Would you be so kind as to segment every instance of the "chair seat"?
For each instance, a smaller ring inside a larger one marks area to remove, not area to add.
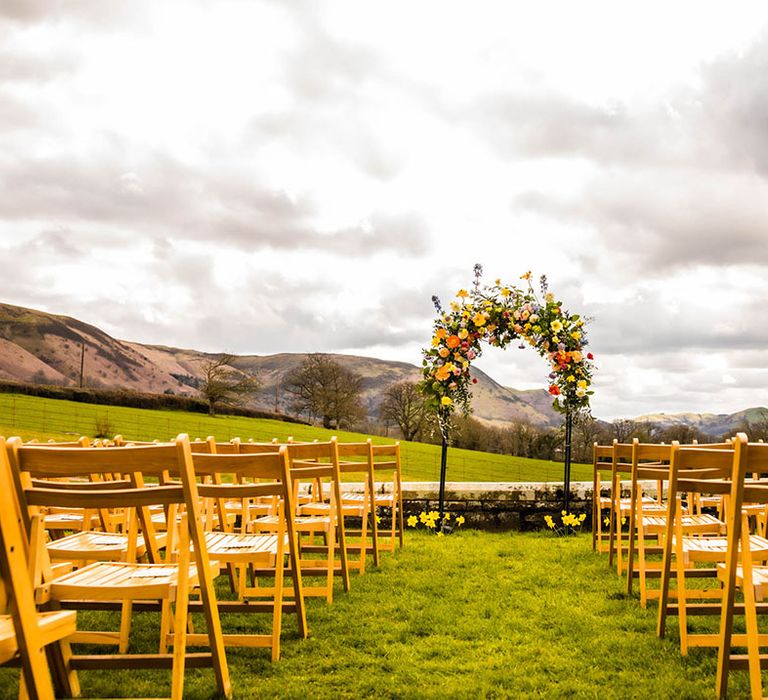
[[[114,560],[128,551],[128,536],[124,534],[94,531],[78,532],[60,539],[50,542],[46,545],[51,559],[59,559],[96,561],[105,561]],[[139,536],[136,551],[136,556],[142,557],[146,551],[146,547],[143,536]],[[157,533],[156,540],[159,547],[164,546],[166,539],[165,533]]]
[[[722,534],[725,529],[725,524],[714,516],[710,514],[699,514],[695,515],[683,515],[681,520],[684,533],[691,534],[695,533],[700,534]],[[643,526],[645,534],[661,534],[665,531],[667,519],[665,515],[650,515],[643,517]]]
[[[294,519],[297,532],[327,532],[330,528],[330,519],[327,517],[313,516],[298,516]],[[255,518],[248,526],[257,531],[271,531],[277,528],[279,523],[278,516],[274,515]]]
[[[278,539],[276,535],[264,534],[259,535],[249,534],[237,534],[217,532],[209,532],[205,534],[206,545],[210,556],[215,558],[222,562],[239,562],[270,565],[274,565],[278,544]],[[288,542],[287,535],[284,542],[287,548]]]
[[[752,583],[755,593],[755,598],[757,602],[762,602],[768,589],[768,566],[753,566],[752,573]],[[742,566],[736,566],[736,585],[743,588],[744,582],[744,575]],[[721,581],[725,580],[726,565],[723,563],[718,563],[718,577]]]
[[[76,630],[76,611],[51,611],[37,613],[37,625],[41,633],[43,646],[53,642],[74,634]],[[11,615],[0,615],[0,664],[5,663],[14,657],[18,649],[16,632]]]
[[[308,515],[326,515],[330,513],[331,507],[330,503],[316,502],[309,503],[299,506],[298,510],[299,516]],[[360,503],[342,503],[341,510],[344,515],[356,516],[361,517],[365,512],[364,504]]]
[[[682,543],[684,558],[688,560],[722,562],[727,552],[728,546],[728,537],[698,537],[684,536]],[[753,559],[761,559],[768,558],[768,539],[755,535],[750,535],[750,549]],[[673,538],[673,547],[676,543],[675,537]]]
[[[179,581],[179,568],[173,564],[139,564],[119,562],[96,562],[55,580],[50,583],[50,593],[52,598],[58,600],[73,598],[107,601],[143,598],[172,598]],[[187,574],[191,585],[196,585],[198,578],[196,565],[190,564]],[[211,561],[210,565],[212,577],[218,573],[219,565],[217,561]]]
[[[365,504],[365,494],[361,493],[346,493],[342,495],[342,504]],[[395,501],[395,496],[392,494],[383,493],[385,494],[376,494],[374,497],[374,503],[378,506],[392,506]]]

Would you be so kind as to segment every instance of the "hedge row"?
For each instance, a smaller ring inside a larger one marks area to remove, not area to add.
[[[205,413],[209,412],[208,403],[200,399],[169,394],[159,394],[139,392],[122,389],[100,389],[41,385],[0,380],[0,393],[14,393],[46,398],[68,400],[83,403],[153,409],[159,409]],[[308,424],[299,418],[249,408],[217,406],[217,414],[234,415],[255,418],[274,419],[292,423]]]

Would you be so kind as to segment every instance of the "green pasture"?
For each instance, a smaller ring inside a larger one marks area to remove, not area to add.
[[[18,435],[26,440],[70,440],[83,435],[91,437],[122,435],[128,439],[140,440],[169,439],[180,433],[188,433],[191,439],[213,436],[221,442],[237,437],[256,441],[285,440],[290,436],[299,441],[323,440],[333,435],[344,441],[367,440],[367,435],[343,431],[330,431],[322,428],[273,420],[231,416],[212,417],[197,413],[98,405],[13,394],[0,394],[0,435],[7,437]],[[562,463],[450,448],[447,470],[447,481],[563,481]],[[402,460],[404,479],[408,481],[439,481],[440,463],[440,447],[416,442],[402,442]],[[575,481],[592,481],[591,465],[573,464],[571,478]],[[391,438],[372,436],[375,443],[394,442]]]
[[[271,664],[267,650],[229,649],[227,655],[235,698],[436,698],[587,698],[604,700],[634,698],[675,699],[715,698],[716,650],[696,648],[681,657],[674,618],[666,640],[655,637],[656,606],[642,610],[637,599],[624,596],[625,583],[607,565],[606,557],[592,552],[588,534],[561,539],[549,533],[493,533],[465,530],[443,538],[408,530],[405,549],[383,557],[381,567],[352,578],[350,593],[343,592],[339,581],[331,607],[318,599],[308,600],[309,639],[298,639],[294,619],[285,615],[281,661]],[[170,671],[92,672],[80,672],[84,697],[144,697],[170,694]],[[132,652],[156,652],[158,618],[154,613],[136,613]],[[211,670],[188,671],[184,697],[209,699],[216,690]],[[16,698],[17,669],[0,669],[0,698]],[[747,673],[733,672],[729,684],[729,698],[748,698]],[[225,629],[261,627],[261,616],[224,618]],[[83,625],[92,624],[95,613],[80,613]],[[716,627],[716,618],[704,622]]]

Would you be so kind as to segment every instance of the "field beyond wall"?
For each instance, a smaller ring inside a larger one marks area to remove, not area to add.
[[[368,439],[368,435],[344,431],[332,431],[317,427],[272,420],[233,416],[212,417],[197,413],[99,405],[14,394],[0,394],[0,435],[7,437],[17,435],[26,440],[71,440],[84,435],[90,437],[111,437],[119,433],[127,439],[140,440],[169,439],[186,432],[193,439],[212,435],[219,441],[227,441],[235,437],[260,442],[291,437],[298,441],[324,440],[335,434],[341,441],[358,441]],[[562,482],[563,466],[560,462],[523,458],[455,448],[450,448],[447,470],[448,481],[535,482]],[[404,481],[438,481],[440,469],[440,446],[401,440]],[[573,464],[571,475],[572,481],[592,481],[591,465]],[[394,438],[370,436],[375,443],[392,443]]]

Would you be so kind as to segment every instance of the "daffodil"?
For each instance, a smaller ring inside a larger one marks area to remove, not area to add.
[[[407,523],[409,527],[415,527],[417,524],[418,520],[417,516],[413,515],[412,515],[408,517]]]
[[[465,520],[464,516],[458,516],[456,519],[456,524],[459,525],[459,526],[464,524]]]

